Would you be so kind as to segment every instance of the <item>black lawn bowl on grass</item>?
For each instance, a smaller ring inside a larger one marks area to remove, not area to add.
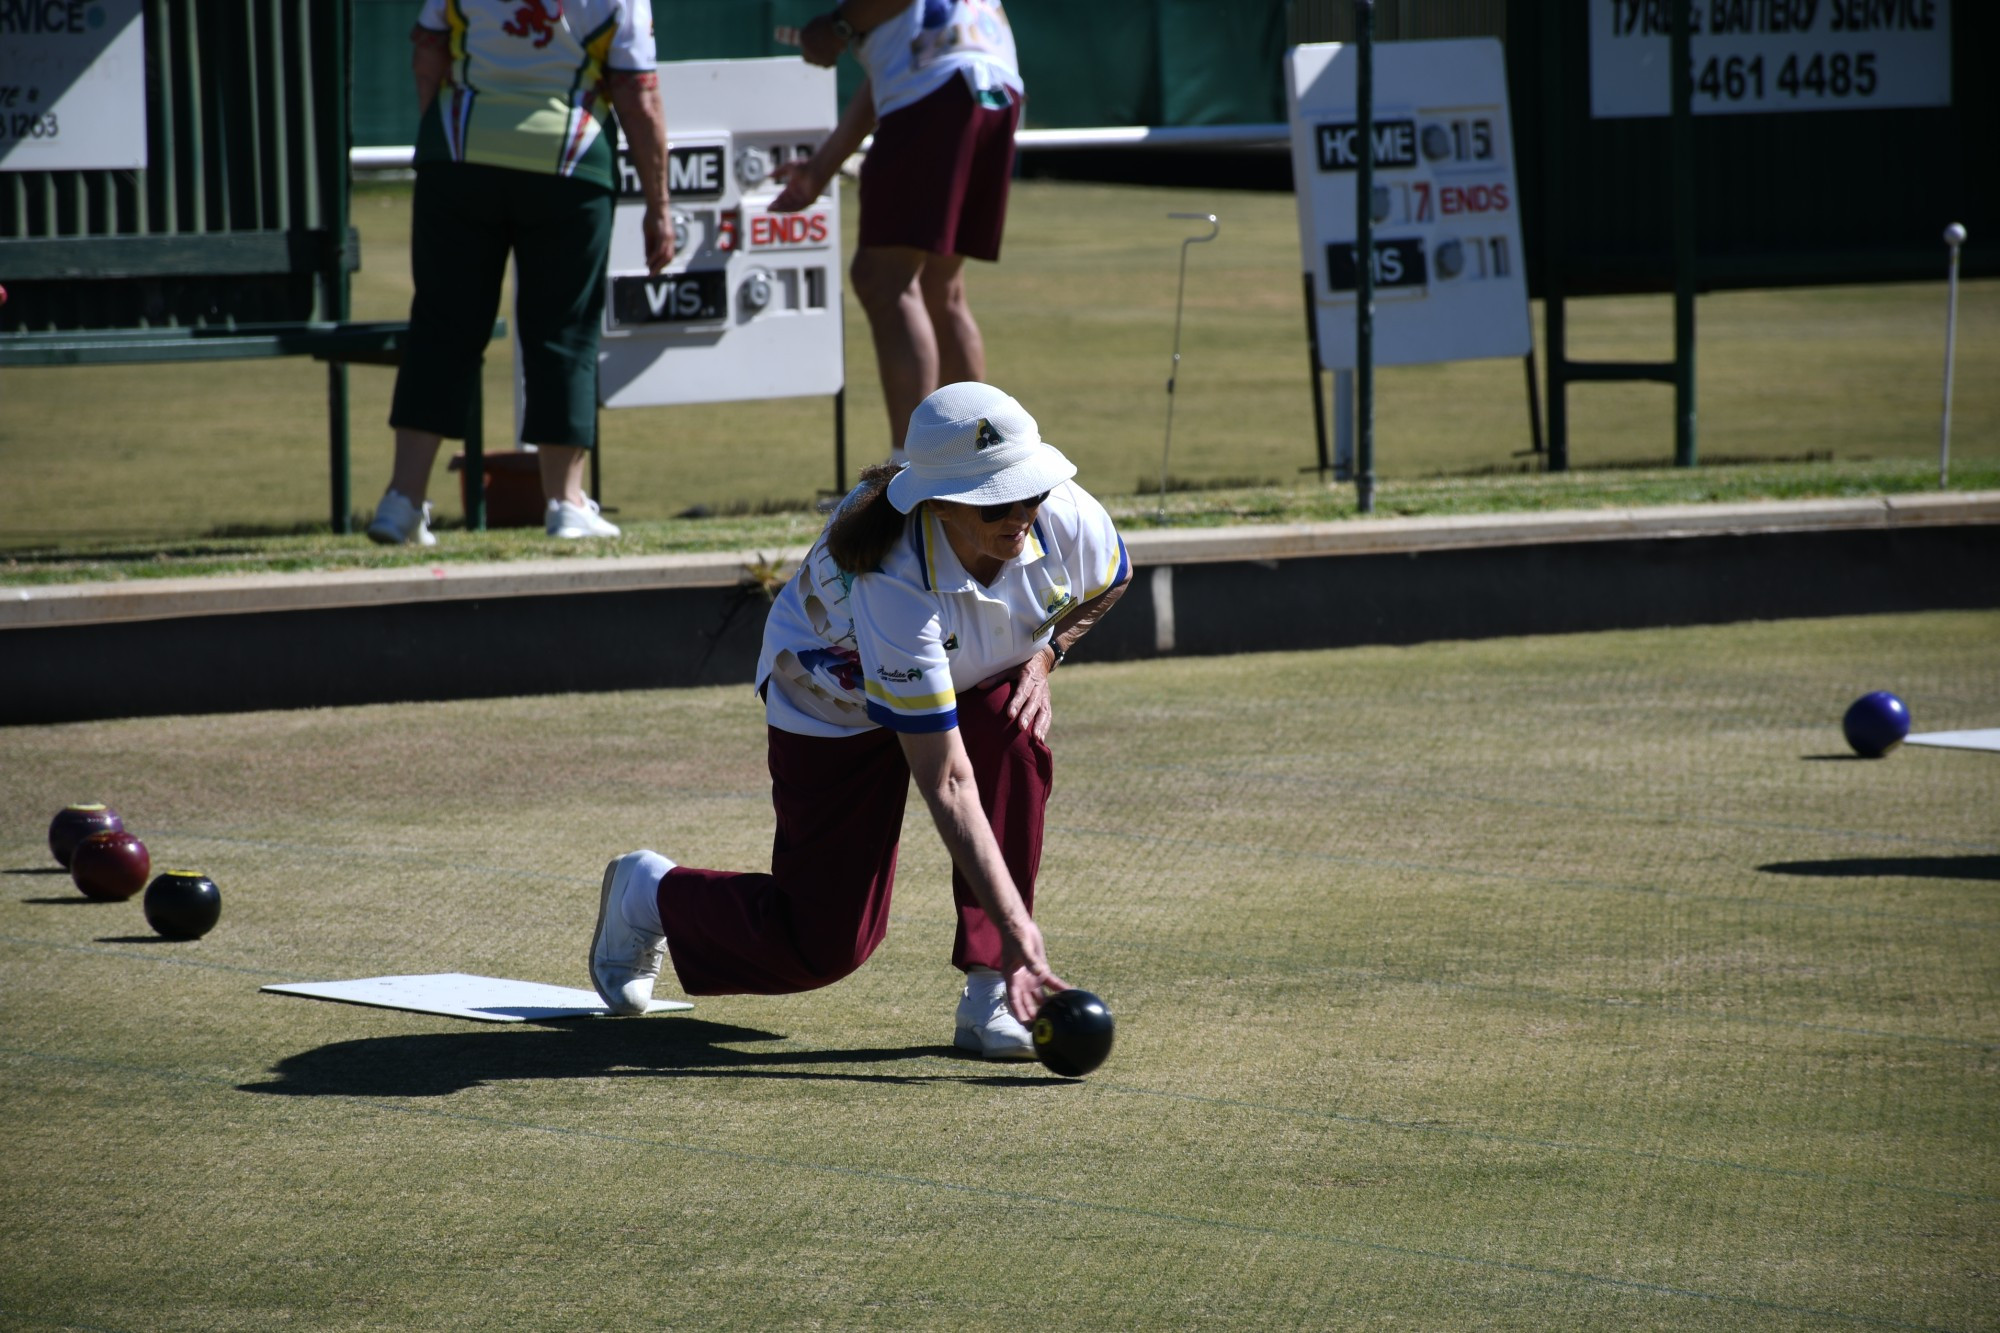
[[[1053,1072],[1068,1078],[1081,1078],[1101,1066],[1112,1050],[1116,1024],[1107,1006],[1096,994],[1076,988],[1059,992],[1043,1002],[1032,1027],[1035,1052],[1041,1063]]]
[[[142,906],[147,921],[157,934],[169,940],[194,940],[206,935],[219,920],[221,905],[219,889],[211,878],[197,870],[168,870],[157,876],[147,888]]]

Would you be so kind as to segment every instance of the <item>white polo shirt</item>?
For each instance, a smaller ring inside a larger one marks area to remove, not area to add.
[[[999,0],[919,0],[865,34],[853,52],[867,72],[878,117],[910,105],[939,88],[955,73],[963,76],[975,94],[1002,86],[1018,96],[1023,89],[1012,31]]]
[[[771,726],[793,733],[837,737],[878,726],[912,732],[947,730],[957,725],[956,693],[1018,665],[1047,645],[1056,621],[1073,607],[1102,593],[1130,575],[1129,555],[1102,505],[1071,481],[1053,489],[1028,533],[1023,554],[1008,562],[990,585],[982,585],[962,566],[929,504],[918,505],[879,571],[854,577],[838,569],[826,551],[824,535],[772,605],[756,677]]]

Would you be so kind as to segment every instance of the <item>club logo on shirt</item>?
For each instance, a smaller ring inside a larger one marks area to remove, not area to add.
[[[885,667],[878,667],[877,672],[878,677],[885,681],[897,683],[911,683],[922,679],[924,673],[921,668],[915,667],[896,669]]]
[[[1076,604],[1077,598],[1069,590],[1057,588],[1050,591],[1045,599],[1044,608],[1049,614],[1032,632],[1031,638],[1038,638]]]
[[[518,38],[535,37],[534,45],[537,50],[547,47],[554,35],[553,24],[561,21],[563,12],[561,0],[532,0],[534,2],[520,5],[511,21],[503,25],[502,32]]]
[[[978,420],[976,439],[976,448],[982,451],[988,448],[1006,443],[1004,439],[985,417]]]

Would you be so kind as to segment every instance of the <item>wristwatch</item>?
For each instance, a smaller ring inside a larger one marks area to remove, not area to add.
[[[1061,666],[1067,659],[1067,651],[1059,645],[1052,635],[1048,645],[1054,654],[1053,667]]]
[[[831,26],[838,36],[846,42],[851,43],[860,35],[854,27],[844,16],[840,8],[836,6],[828,15]]]

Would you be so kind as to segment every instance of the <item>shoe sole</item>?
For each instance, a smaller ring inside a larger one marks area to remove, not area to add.
[[[1031,1061],[1037,1058],[1032,1046],[1003,1048],[989,1051],[982,1042],[975,1027],[957,1027],[954,1037],[954,1044],[957,1048],[980,1055],[984,1059],[992,1061]]]
[[[405,545],[432,546],[436,545],[435,537],[427,533],[404,537],[386,529],[379,530],[371,528],[366,531],[367,538],[378,545],[393,546]]]
[[[601,884],[599,909],[587,961],[588,968],[594,988],[606,1005],[614,1013],[619,1013],[618,1002],[611,995],[606,993],[597,973],[597,955],[600,948],[606,915],[610,908],[617,871],[625,857],[615,858],[607,864]]]

